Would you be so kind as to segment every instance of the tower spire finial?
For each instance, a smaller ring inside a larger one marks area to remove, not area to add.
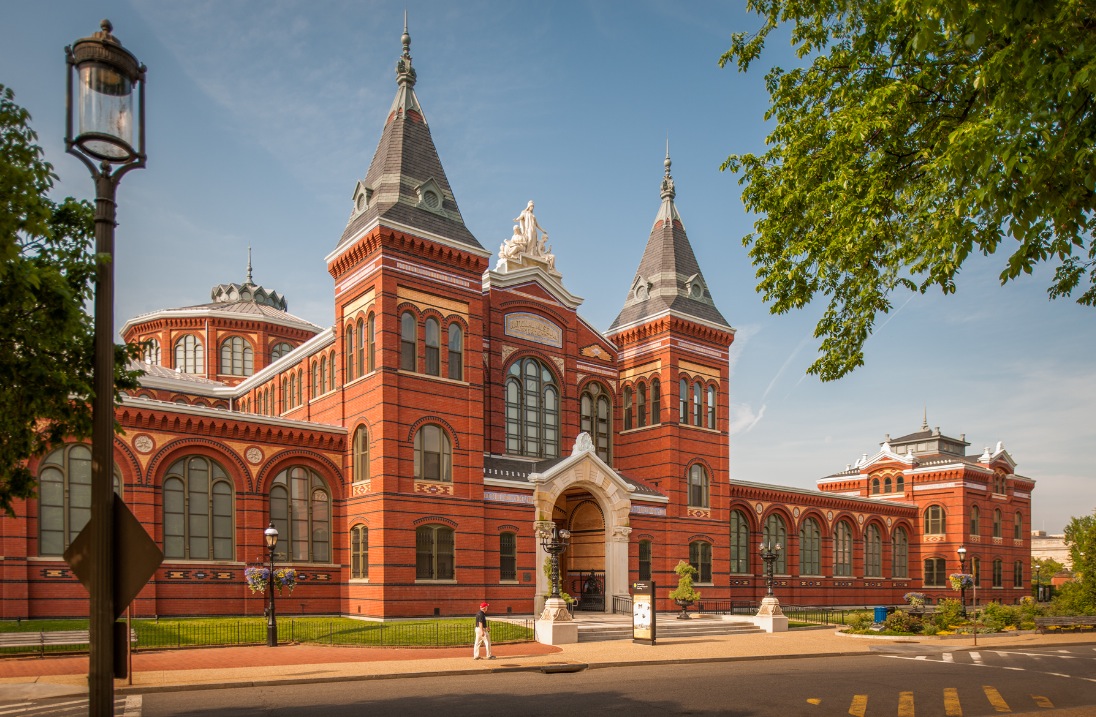
[[[661,196],[664,201],[668,200],[673,201],[675,194],[674,183],[671,174],[671,160],[669,150],[668,132],[667,134],[666,145],[666,154],[664,162],[665,171],[661,184]]]
[[[249,243],[248,250],[248,258],[246,280],[247,284],[253,284],[252,269],[252,249]]]
[[[416,73],[412,65],[412,59],[410,53],[410,45],[411,39],[408,31],[407,12],[405,9],[404,18],[404,30],[401,39],[403,50],[396,69],[398,83],[401,87],[406,86],[414,87],[416,79]]]
[[[927,403],[925,403],[923,407],[923,417],[922,430],[928,430],[929,426],[927,420]]]

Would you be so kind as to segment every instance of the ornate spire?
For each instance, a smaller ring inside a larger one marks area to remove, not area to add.
[[[927,420],[927,402],[923,407],[923,422],[920,430],[929,430],[929,426]]]
[[[671,160],[669,150],[669,142],[667,136],[666,145],[666,154],[664,162],[664,176],[661,181],[660,190],[662,203],[655,219],[656,226],[661,222],[682,222],[674,204],[674,199],[676,195],[674,181],[671,175]]]
[[[396,71],[398,90],[389,114],[389,121],[397,117],[407,117],[409,112],[415,112],[425,125],[426,120],[413,89],[417,80],[417,74],[412,65],[410,50],[411,39],[407,28],[407,14],[405,10],[404,29],[401,39],[403,49],[400,57],[397,62]]]
[[[253,284],[252,265],[252,249],[250,245],[248,247],[248,258],[246,278],[245,284]]]
[[[401,40],[403,48],[402,54],[397,63],[396,70],[398,85],[413,87],[416,81],[416,72],[412,65],[412,59],[410,53],[410,45],[411,39],[408,31],[407,14],[405,9],[404,18],[404,28]]]

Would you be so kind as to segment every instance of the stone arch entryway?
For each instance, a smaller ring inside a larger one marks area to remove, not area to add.
[[[629,523],[631,486],[600,459],[580,436],[573,455],[544,473],[531,475],[530,480],[537,486],[533,496],[536,510],[537,553],[536,612],[540,612],[549,586],[547,577],[542,569],[547,555],[540,546],[540,537],[550,532],[553,525],[572,531],[571,544],[561,558],[562,588],[569,593],[592,575],[599,581],[603,596],[600,611],[612,612],[612,596],[629,594],[628,543],[631,530]]]

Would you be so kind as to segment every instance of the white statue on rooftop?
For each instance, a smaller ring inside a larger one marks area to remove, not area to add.
[[[550,274],[559,277],[559,273],[555,268],[555,257],[548,242],[548,234],[538,222],[534,213],[534,201],[529,201],[527,206],[514,221],[513,233],[510,239],[503,242],[499,250],[499,259],[496,270],[505,271],[539,264],[547,269]]]

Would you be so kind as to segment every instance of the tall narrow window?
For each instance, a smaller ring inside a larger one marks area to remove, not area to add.
[[[679,422],[682,424],[687,424],[689,412],[688,409],[688,384],[686,379],[682,378],[679,383]]]
[[[143,359],[147,363],[159,366],[161,362],[161,347],[159,342],[156,338],[151,338],[144,342]]]
[[[356,375],[354,370],[355,366],[355,333],[353,323],[348,323],[345,332],[345,382],[348,383],[354,380]]]
[[[800,526],[799,537],[800,543],[799,572],[800,576],[807,575],[814,576],[821,575],[821,567],[820,563],[821,553],[821,534],[818,522],[812,517],[807,517]]]
[[[90,517],[91,495],[91,448],[86,444],[69,444],[52,450],[40,463],[38,478],[39,555],[62,555],[72,541],[84,528]],[[114,472],[114,491],[121,496],[121,480],[116,466]]]
[[[366,363],[366,328],[364,320],[359,318],[356,324],[356,346],[355,350],[356,372],[357,377],[364,376],[367,370]]]
[[[351,579],[367,579],[369,566],[368,559],[368,528],[363,525],[355,525],[351,530]]]
[[[407,371],[415,371],[417,362],[417,328],[414,316],[409,312],[404,312],[401,317],[401,336],[400,369]]]
[[[841,520],[837,525],[834,536],[834,576],[852,576],[852,532],[847,522]]]
[[[253,350],[249,342],[240,337],[236,336],[226,340],[221,344],[220,373],[226,375],[249,376],[253,374]]]
[[[371,372],[375,370],[376,366],[375,358],[376,352],[376,315],[370,312],[366,326],[367,358],[367,369]]]
[[[944,558],[927,558],[924,562],[924,585],[927,587],[944,587],[946,580],[946,564]]]
[[[877,578],[882,577],[882,540],[881,533],[877,525],[871,523],[866,530],[865,539],[865,569],[864,573],[865,577],[870,577]]]
[[[336,387],[336,354],[334,350],[332,350],[329,355],[328,389],[333,391]]]
[[[500,581],[507,582],[517,582],[517,555],[516,534],[512,532],[504,532],[500,534]]]
[[[993,535],[994,538],[1002,538],[1002,514],[1000,509],[995,509],[993,515],[993,521],[992,525]]]
[[[280,533],[275,557],[284,561],[317,562],[328,562],[331,558],[330,546],[331,506],[330,492],[322,479],[313,470],[300,466],[293,466],[282,471],[274,478],[269,495],[271,520]]]
[[[303,404],[304,382],[306,377],[302,370],[299,369],[296,374],[297,381],[296,384],[296,395],[295,399],[298,406]]]
[[[924,517],[924,534],[944,534],[946,526],[945,523],[945,515],[942,507],[938,505],[932,505],[925,510]]]
[[[224,469],[216,462],[203,456],[189,456],[175,461],[168,469],[162,481],[163,529],[163,547],[165,557],[198,560],[232,560],[234,556],[233,544],[234,534],[233,486]]]
[[[440,376],[440,327],[438,322],[434,317],[426,318],[425,325],[425,373],[429,375]]]
[[[658,378],[653,378],[651,384],[651,414],[650,423],[657,426],[661,421],[661,385]]]
[[[1017,512],[1014,516],[1014,540],[1021,540],[1023,536],[1023,516],[1021,512]]]
[[[970,512],[970,535],[975,536],[979,535],[980,529],[980,513],[978,505],[972,505]]]
[[[1024,586],[1023,565],[1023,561],[1014,561],[1014,567],[1013,584],[1014,588],[1021,588]]]
[[[891,477],[887,476],[884,480],[884,489],[883,487],[884,492],[888,494],[893,492],[893,485]]]
[[[787,574],[786,554],[787,542],[787,536],[786,525],[782,517],[774,513],[769,516],[764,524],[762,534],[762,543],[769,545],[780,544],[783,549],[778,553],[774,568],[775,572],[779,574]]]
[[[696,382],[693,386],[693,420],[692,424],[699,427],[703,425],[702,387],[700,383]]]
[[[629,430],[633,428],[633,392],[630,386],[623,389],[623,399],[624,403],[623,412],[624,430]]]
[[[369,480],[370,476],[369,453],[369,440],[368,433],[364,425],[358,427],[354,433],[353,446],[353,470],[354,482],[360,482]]]
[[[416,580],[452,580],[454,576],[454,531],[448,527],[436,525],[424,525],[416,528]]]
[[[463,333],[461,327],[455,323],[449,325],[448,330],[448,343],[447,374],[449,379],[463,381]]]
[[[610,419],[612,410],[607,389],[601,384],[597,382],[590,382],[584,389],[580,399],[580,430],[590,435],[598,456],[607,463],[611,463],[611,440]]]
[[[652,580],[652,541],[648,540],[640,540],[638,546],[638,580]]]
[[[717,392],[715,386],[708,386],[707,391],[707,428],[711,429],[715,429],[717,425],[717,398]]]
[[[907,531],[902,527],[897,527],[894,533],[893,541],[892,564],[892,577],[897,578],[908,578],[908,559],[909,541]]]
[[[283,377],[281,381],[280,404],[280,409],[279,413],[283,413],[289,408],[288,401],[289,392],[287,378]]]
[[[709,507],[709,495],[710,489],[708,472],[703,465],[696,463],[691,466],[689,470],[689,506],[706,508]]]
[[[643,427],[647,425],[647,387],[645,383],[641,382],[637,385],[636,412],[638,427]]]
[[[871,486],[870,490],[871,494],[880,494],[880,482],[878,478],[873,478],[871,481]]]
[[[174,367],[183,373],[192,374],[205,373],[203,346],[196,336],[188,334],[178,339],[174,346]]]
[[[327,375],[328,371],[327,356],[322,356],[320,360],[320,368],[319,393],[321,394],[326,391],[328,380]]]
[[[739,510],[733,510],[730,519],[730,573],[735,574],[744,574],[749,572],[749,557],[751,553],[749,542],[749,525],[748,520],[743,512]]]
[[[414,442],[414,475],[416,479],[425,480],[450,482],[452,478],[452,456],[450,439],[448,435],[440,426],[433,424],[425,424],[416,432]]]
[[[310,389],[310,397],[314,398],[319,395],[322,389],[323,382],[320,375],[320,362],[318,360],[312,364],[312,379]]]
[[[994,560],[992,566],[993,571],[992,576],[992,588],[999,588],[1003,587],[1003,561],[999,558]]]
[[[971,557],[971,573],[973,577],[974,586],[981,587],[980,576],[980,557]]]
[[[712,579],[712,553],[711,544],[704,541],[695,541],[690,544],[690,563],[697,571],[699,583],[711,583]]]
[[[559,456],[559,392],[553,375],[544,364],[532,357],[515,362],[509,367],[505,384],[507,452],[512,454],[543,458],[553,458]]]
[[[904,492],[904,476],[897,476],[895,480],[895,492]]]

